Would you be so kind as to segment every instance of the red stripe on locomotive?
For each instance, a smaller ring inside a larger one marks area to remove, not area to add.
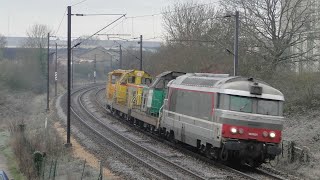
[[[223,124],[222,131],[222,137],[227,138],[237,139],[250,140],[255,140],[260,142],[279,143],[281,142],[281,138],[282,134],[281,130],[273,130],[261,128],[254,128],[243,126],[238,126],[227,124]],[[231,128],[236,128],[237,130],[237,132],[236,133],[232,133],[231,130]],[[269,137],[271,132],[275,133],[275,137],[273,138]],[[264,133],[267,133],[267,136],[264,136]],[[240,131],[243,131],[241,134]]]

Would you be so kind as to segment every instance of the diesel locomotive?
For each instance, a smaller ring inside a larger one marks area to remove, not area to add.
[[[238,162],[242,164],[248,164],[254,167],[258,166],[268,160],[272,160],[282,152],[280,146],[284,119],[283,114],[283,107],[284,97],[282,93],[261,80],[250,78],[238,77],[234,77],[224,74],[192,73],[185,74],[185,73],[171,71],[162,73],[151,83],[151,76],[145,72],[134,70],[116,70],[109,73],[108,81],[106,89],[107,105],[111,112],[116,114],[133,123],[158,134],[172,141],[184,143],[192,146],[208,157],[228,161]]]

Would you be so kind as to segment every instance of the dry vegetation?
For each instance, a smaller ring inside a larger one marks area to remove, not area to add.
[[[82,170],[82,165],[83,161],[72,157],[72,152],[64,147],[64,142],[55,129],[53,124],[57,119],[52,112],[48,114],[45,110],[46,106],[46,99],[44,93],[46,89],[46,55],[43,48],[17,48],[15,58],[10,60],[5,59],[0,61],[0,117],[0,131],[8,131],[10,134],[9,143],[17,163],[18,168],[24,175],[25,179],[48,179],[49,176],[58,176],[64,179],[72,179],[72,176],[80,177]],[[88,166],[85,171],[85,175],[84,179],[91,179],[96,176],[96,172]],[[63,89],[64,81],[65,69],[60,67],[59,90]],[[35,151],[43,155],[42,162],[39,163],[35,161]],[[53,81],[51,81],[51,87],[53,87]],[[53,91],[51,88],[51,96]]]
[[[319,130],[320,126],[319,122],[320,84],[318,68],[311,65],[319,56],[315,53],[308,53],[318,48],[315,43],[305,49],[297,49],[294,54],[289,52],[300,43],[304,43],[310,38],[302,35],[313,20],[310,16],[303,13],[309,10],[299,8],[312,6],[300,6],[302,1],[285,1],[269,0],[265,1],[255,0],[229,0],[223,1],[221,9],[216,9],[212,6],[201,6],[195,2],[177,3],[163,11],[168,12],[164,16],[164,23],[166,31],[166,40],[157,52],[144,52],[144,69],[154,75],[170,70],[189,72],[233,73],[233,54],[232,56],[234,22],[232,18],[210,18],[224,15],[226,11],[231,14],[235,9],[240,10],[241,32],[239,55],[239,67],[240,75],[244,76],[260,78],[279,89],[284,93],[286,101],[285,106],[285,112],[287,119],[285,126],[284,135],[286,139],[295,141],[300,145],[310,146],[313,160],[311,164],[299,166],[293,170],[306,175],[309,179],[319,177],[319,156],[320,149],[317,144],[320,140]],[[33,28],[40,28],[41,35],[30,32],[30,41],[25,44],[34,49],[22,49],[14,61],[3,60],[0,52],[0,87],[5,87],[0,91],[1,128],[9,128],[12,135],[11,144],[19,162],[19,166],[28,179],[38,178],[33,161],[32,153],[36,150],[46,152],[48,159],[52,160],[58,158],[65,160],[69,158],[64,156],[65,150],[62,142],[52,128],[52,117],[44,112],[45,100],[42,94],[45,89],[45,82],[46,68],[45,54],[40,48],[48,29],[38,25]],[[124,68],[138,68],[138,51],[131,50],[124,54],[123,60]],[[91,72],[91,68],[80,64],[76,76],[85,79],[87,74]],[[59,68],[61,77],[65,77],[65,68]],[[49,122],[47,130],[44,127],[44,121],[47,116]],[[25,124],[25,130],[23,134],[19,128],[20,124]],[[65,78],[60,78],[60,84],[65,85]],[[289,18],[283,23],[279,22],[284,18]],[[1,43],[0,50],[4,47],[5,43]],[[319,40],[319,36],[313,36],[314,39]],[[292,167],[282,165],[278,168]],[[295,70],[298,64],[299,73]],[[286,3],[294,3],[290,5]]]

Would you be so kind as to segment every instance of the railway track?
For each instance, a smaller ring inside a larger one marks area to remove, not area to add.
[[[79,88],[76,91],[72,92],[73,101],[77,103],[71,110],[72,113],[84,127],[88,129],[98,137],[99,137],[101,144],[108,144],[114,147],[121,156],[125,156],[129,159],[134,159],[135,162],[130,164],[136,166],[142,166],[136,169],[140,171],[143,167],[145,172],[150,173],[145,177],[152,179],[287,179],[280,176],[262,170],[248,171],[239,170],[214,161],[212,161],[203,156],[164,140],[152,133],[146,132],[139,128],[123,121],[113,120],[118,117],[112,116],[102,103],[103,97],[99,97],[104,88],[100,88],[97,84],[97,86]],[[213,167],[222,169],[229,175],[221,175],[211,176],[205,175],[200,172],[195,172],[192,168],[190,170],[176,163],[176,160],[171,160],[158,154],[148,147],[145,147],[134,140],[123,135],[123,131],[130,131],[131,128],[138,130],[158,141],[156,142],[161,142],[187,154],[208,164]],[[97,113],[99,114],[102,110],[107,119],[112,119],[113,122],[131,126],[128,130],[122,130],[112,127],[112,123],[110,124],[103,122]],[[90,97],[90,93],[94,97]]]
[[[240,175],[249,179],[272,179],[283,180],[288,179],[280,176],[281,175],[271,173],[259,168],[255,169],[249,168],[244,168],[240,169],[229,166],[222,163],[218,163],[215,161],[209,159],[197,153],[195,153],[187,149],[172,143],[164,140],[160,138],[154,134],[141,130],[140,128],[134,127],[136,129],[144,133],[146,133],[159,141],[160,141],[188,154],[201,160],[210,164],[223,168]],[[104,106],[100,100],[99,95],[105,88],[101,88],[95,92],[95,102],[99,107],[101,109],[105,112],[109,114],[111,113],[104,107]],[[132,125],[128,123],[125,124],[132,126]]]
[[[96,87],[92,87],[94,88],[89,88],[83,91],[78,95],[77,100],[78,104],[82,111],[92,118],[91,119],[83,118],[83,113],[79,113],[72,107],[72,112],[77,118],[80,122],[93,132],[102,138],[102,139],[116,147],[122,152],[128,156],[134,159],[141,164],[155,172],[162,177],[166,179],[206,179],[206,178],[191,171],[153,152],[121,134],[100,121],[98,117],[91,113],[83,102],[85,101],[85,95],[90,91]]]

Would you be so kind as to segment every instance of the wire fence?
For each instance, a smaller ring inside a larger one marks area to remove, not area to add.
[[[296,145],[298,144],[294,141],[283,140],[281,144],[281,148],[282,150],[281,154],[277,156],[275,160],[269,162],[273,166],[277,166],[281,161],[281,164],[286,163],[284,164],[289,164],[296,165],[296,167],[299,167],[303,165],[307,165],[312,161],[313,157],[311,152],[309,148],[306,146],[300,147]]]
[[[16,148],[14,148],[17,159],[21,160],[19,164],[20,168],[29,179],[48,180],[62,179],[71,180],[101,180],[109,177],[103,177],[103,167],[102,169],[103,161],[95,162],[90,159],[90,165],[88,165],[88,161],[84,160],[77,159],[71,156],[68,149],[62,149],[63,152],[54,153],[50,149],[48,152],[37,150],[42,147],[34,145],[37,141],[34,136],[32,137],[26,135],[25,129],[25,125],[21,124],[16,128],[15,133],[16,137],[15,144]],[[46,146],[48,145],[46,142]]]
[[[98,171],[94,170],[93,169],[93,168],[88,165],[86,160],[82,160],[74,161],[71,163],[65,162],[65,160],[61,159],[48,159],[48,161],[45,157],[41,163],[41,167],[39,170],[39,179],[44,180],[66,179],[88,180],[102,180],[105,178],[103,175],[102,161],[98,162],[100,167]],[[37,164],[36,161],[35,164]]]

